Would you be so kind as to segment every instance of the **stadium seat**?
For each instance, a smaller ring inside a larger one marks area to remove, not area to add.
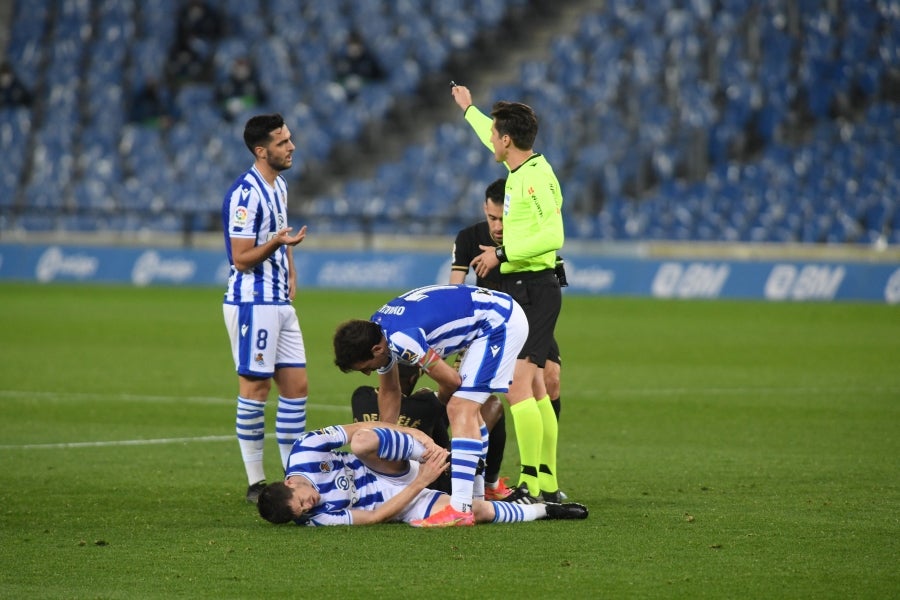
[[[519,79],[479,91],[486,97],[520,99],[533,105],[542,119],[538,143],[560,176],[571,215],[569,237],[616,239],[744,239],[755,241],[859,242],[876,238],[878,225],[895,240],[898,193],[897,106],[883,101],[888,69],[900,64],[900,38],[890,4],[845,0],[835,15],[814,0],[798,2],[799,36],[791,31],[790,15],[780,3],[743,0],[637,3],[630,0],[611,0],[585,10],[570,32],[549,41],[547,53],[519,65]],[[165,133],[138,132],[125,122],[130,91],[140,80],[165,73],[179,3],[173,0],[149,0],[141,3],[32,0],[15,12],[6,51],[26,85],[41,90],[40,112],[0,113],[0,148],[12,143],[35,147],[30,171],[24,159],[9,158],[1,183],[22,188],[14,196],[36,211],[50,205],[136,210],[168,206],[186,210],[192,200],[216,210],[222,185],[205,189],[186,183],[199,155],[204,178],[228,180],[249,163],[237,125],[223,120],[210,83],[191,82],[177,91],[176,102],[184,119]],[[528,4],[527,0],[403,0],[399,2],[292,2],[288,0],[227,0],[220,5],[225,14],[244,14],[247,19],[233,20],[213,55],[220,75],[235,56],[249,54],[259,68],[271,105],[295,124],[297,150],[292,182],[340,143],[353,143],[368,124],[384,119],[398,97],[418,93],[419,84],[442,69],[454,51],[466,49],[478,35]],[[336,230],[355,226],[335,214],[381,214],[390,221],[430,219],[429,232],[443,218],[445,235],[452,232],[454,217],[479,217],[477,197],[490,180],[503,174],[459,120],[437,126],[429,143],[411,145],[400,160],[377,168],[373,182],[336,182],[337,194],[310,201],[310,211]],[[391,67],[386,82],[364,87],[352,102],[334,84],[332,56],[351,29],[362,30],[377,56]],[[99,227],[174,227],[168,219],[98,218]],[[833,109],[855,95],[858,106],[868,107],[855,122],[833,120]],[[785,141],[800,127],[811,136],[807,142]],[[124,195],[114,206],[97,199],[104,194]],[[52,202],[42,190],[49,184],[60,194]],[[205,227],[204,219],[188,216],[189,227]],[[167,193],[139,191],[146,185],[161,186]],[[60,227],[87,227],[74,218]]]

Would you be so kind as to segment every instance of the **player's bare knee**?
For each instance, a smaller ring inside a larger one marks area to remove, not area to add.
[[[302,398],[308,396],[308,379],[305,368],[293,367],[277,369],[273,377],[281,395],[288,398]]]
[[[239,393],[242,398],[265,402],[271,389],[271,379],[265,378],[252,378],[241,376],[239,382]]]
[[[554,380],[545,380],[545,385],[548,396],[552,399],[559,398],[560,394],[560,381],[558,377]]]
[[[351,451],[358,456],[371,455],[377,453],[379,441],[378,435],[371,429],[361,429],[356,431],[350,441],[350,445]]]
[[[461,419],[474,419],[479,413],[481,406],[476,402],[459,398],[453,396],[447,404],[447,414],[451,422]]]
[[[551,399],[558,398],[560,395],[561,380],[560,375],[560,365],[552,361],[548,360],[545,364],[543,375],[544,375],[544,381],[547,393]]]

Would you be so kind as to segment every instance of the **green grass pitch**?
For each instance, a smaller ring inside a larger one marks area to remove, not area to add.
[[[233,432],[236,383],[221,314],[221,289],[1,284],[0,299],[0,598],[244,598],[253,596],[347,598],[363,597],[752,598],[886,598],[900,595],[900,308],[876,304],[717,302],[566,296],[557,335],[563,351],[563,409],[560,427],[559,466],[562,489],[592,510],[589,520],[423,531],[400,525],[313,529],[267,525],[243,499],[245,480]],[[392,293],[301,291],[296,302],[309,356],[311,428],[349,420],[349,391],[368,380],[362,374],[341,374],[332,362],[331,332],[345,318],[369,316]],[[511,423],[503,474],[514,478],[519,466]],[[266,459],[270,479],[278,474],[276,442],[269,438]],[[274,430],[274,402],[269,403],[268,431]]]

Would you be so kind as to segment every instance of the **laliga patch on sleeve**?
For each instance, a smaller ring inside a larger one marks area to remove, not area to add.
[[[235,209],[233,216],[233,220],[236,226],[245,226],[247,222],[248,218],[248,211],[246,207],[240,206]]]
[[[404,349],[400,357],[400,361],[410,365],[418,364],[419,360],[419,355],[411,349]]]

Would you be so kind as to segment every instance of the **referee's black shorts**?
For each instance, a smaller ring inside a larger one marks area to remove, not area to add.
[[[528,358],[542,369],[555,344],[554,335],[555,326],[561,309],[562,295],[558,280],[553,269],[542,271],[504,274],[500,289],[504,292],[509,293],[522,307],[529,323],[529,333],[518,359]]]
[[[561,359],[559,346],[557,341],[554,336],[549,352],[547,356],[547,360],[551,361],[561,366]]]

